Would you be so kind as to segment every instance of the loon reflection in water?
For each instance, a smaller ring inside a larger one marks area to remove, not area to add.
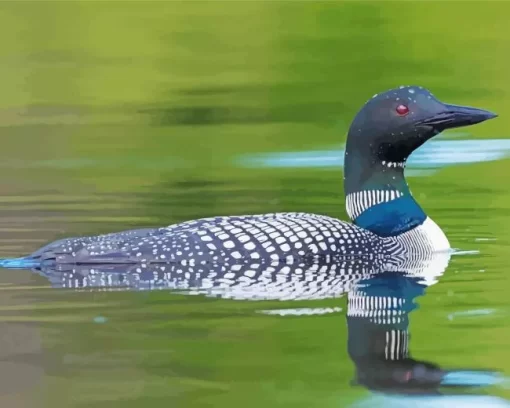
[[[16,268],[32,267],[42,264],[179,264],[202,265],[217,263],[242,268],[244,263],[255,262],[263,264],[277,260],[292,265],[297,263],[336,260],[347,262],[345,270],[349,269],[347,258],[362,258],[369,262],[377,259],[384,263],[384,259],[449,250],[450,246],[445,234],[425,213],[412,196],[404,176],[405,163],[412,152],[443,130],[476,124],[495,117],[493,113],[484,110],[442,103],[423,87],[407,86],[376,95],[365,104],[355,117],[348,132],[345,154],[344,188],[347,212],[353,224],[326,216],[304,213],[282,213],[258,215],[214,217],[191,221],[162,228],[136,230],[91,237],[68,238],[54,242],[23,258],[1,260],[0,266]],[[257,272],[247,272],[245,278],[249,281]]]
[[[499,376],[494,372],[474,370],[445,370],[435,364],[413,359],[409,351],[409,314],[415,307],[415,298],[424,294],[426,288],[435,283],[444,272],[450,259],[450,253],[444,252],[397,260],[379,265],[360,259],[336,263],[321,262],[291,266],[275,262],[271,265],[243,265],[239,268],[228,268],[223,265],[210,265],[205,269],[191,266],[173,265],[146,265],[140,266],[118,265],[54,265],[33,270],[49,279],[53,287],[83,290],[153,290],[172,289],[189,295],[201,295],[239,300],[308,300],[347,297],[348,353],[355,366],[356,374],[354,383],[376,391],[406,394],[438,394],[438,390],[445,387],[480,386],[491,385],[498,382]]]

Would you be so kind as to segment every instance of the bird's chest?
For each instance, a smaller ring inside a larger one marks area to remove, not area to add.
[[[392,238],[399,243],[402,248],[409,252],[423,253],[440,252],[450,250],[450,244],[447,237],[438,225],[431,219],[428,216],[423,223],[415,228],[405,233]]]

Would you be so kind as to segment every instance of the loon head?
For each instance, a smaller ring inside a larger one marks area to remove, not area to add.
[[[447,104],[440,101],[427,89],[417,86],[405,86],[376,95],[365,104],[355,117],[351,125],[348,135],[346,150],[347,155],[358,152],[372,164],[376,166],[383,163],[398,167],[404,167],[405,162],[412,152],[432,137],[447,129],[471,125],[496,117],[494,113],[481,109]]]
[[[355,117],[349,129],[345,151],[344,172],[344,185],[347,213],[356,224],[380,234],[391,234],[400,233],[424,222],[425,215],[411,195],[404,177],[404,170],[407,159],[415,150],[432,137],[447,129],[471,125],[496,117],[494,113],[481,109],[442,103],[427,89],[417,86],[405,86],[376,95],[365,104]]]

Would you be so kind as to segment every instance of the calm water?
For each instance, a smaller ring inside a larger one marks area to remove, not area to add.
[[[510,375],[509,277],[510,189],[506,180],[510,109],[508,3],[265,2],[109,3],[7,2],[0,6],[0,124],[3,130],[0,157],[0,257],[19,256],[59,237],[107,232],[137,227],[165,225],[203,216],[304,210],[346,219],[342,188],[341,150],[352,114],[373,94],[401,84],[418,84],[431,89],[441,100],[485,108],[501,114],[497,120],[437,139],[414,157],[409,180],[413,192],[428,214],[446,231],[452,246],[464,252],[454,255],[445,270],[431,268],[426,287],[404,278],[398,287],[399,295],[417,304],[408,314],[412,358],[445,368],[471,370],[448,380],[487,386],[444,391],[448,396],[429,398],[387,396],[355,384],[356,368],[349,350],[349,336],[355,336],[355,344],[375,338],[374,327],[354,327],[346,316],[347,296],[318,299],[254,301],[178,293],[167,289],[164,276],[155,285],[136,273],[104,273],[96,279],[53,273],[0,270],[0,407],[266,407],[505,406],[510,389],[481,370]],[[387,280],[381,290],[397,283]]]

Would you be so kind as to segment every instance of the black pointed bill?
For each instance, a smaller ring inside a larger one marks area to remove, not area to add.
[[[492,112],[480,109],[469,107],[445,104],[444,106],[444,110],[430,117],[419,122],[418,125],[430,126],[439,130],[443,130],[451,128],[473,125],[497,117],[497,114]]]

